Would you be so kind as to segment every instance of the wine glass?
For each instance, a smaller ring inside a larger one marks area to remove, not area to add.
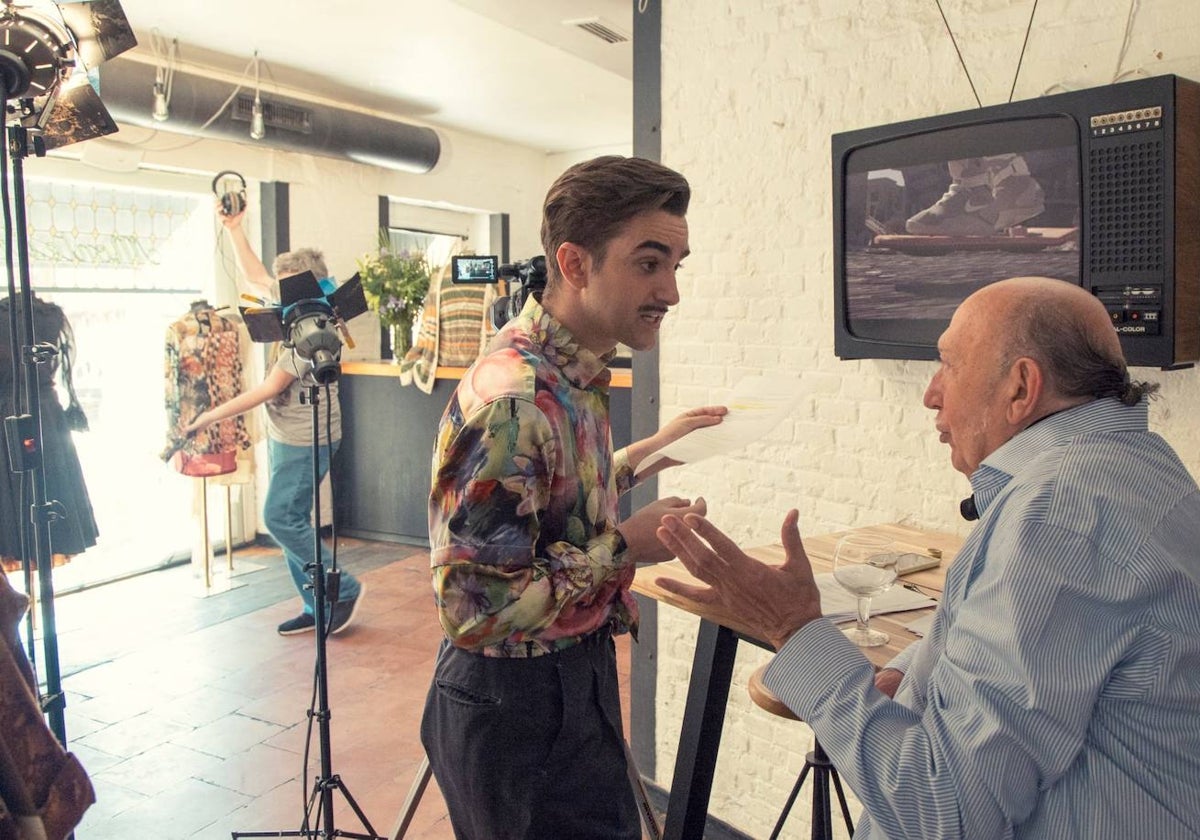
[[[844,630],[845,635],[858,646],[869,647],[883,645],[889,640],[888,633],[869,628],[870,606],[872,597],[890,589],[897,579],[896,564],[897,557],[892,540],[886,537],[867,533],[850,533],[840,539],[835,549],[833,574],[836,581],[857,599],[857,617],[855,626]]]

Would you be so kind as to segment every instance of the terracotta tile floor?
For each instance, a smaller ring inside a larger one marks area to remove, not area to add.
[[[76,840],[165,840],[231,837],[233,832],[298,832],[321,760],[317,732],[308,733],[308,711],[314,690],[315,641],[311,633],[280,638],[275,625],[296,613],[298,602],[275,551],[255,548],[234,562],[257,570],[234,577],[242,587],[205,597],[190,568],[171,569],[61,597],[55,606],[67,712],[68,746],[86,767],[98,797],[76,830]],[[338,561],[359,576],[369,589],[353,628],[328,640],[331,768],[343,785],[332,789],[336,833],[362,836],[368,832],[349,805],[351,796],[378,835],[389,836],[422,758],[417,730],[439,636],[429,588],[426,553],[412,547],[343,539]],[[406,837],[415,840],[447,840],[453,836],[436,783],[430,783]],[[628,641],[619,644],[623,694],[628,709]]]

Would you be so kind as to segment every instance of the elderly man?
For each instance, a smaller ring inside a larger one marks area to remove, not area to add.
[[[738,612],[779,650],[765,677],[766,685],[809,724],[865,806],[857,838],[1099,838],[1200,836],[1200,618],[1200,489],[1169,446],[1147,428],[1146,385],[1130,382],[1117,337],[1102,305],[1084,289],[1045,278],[1018,278],[986,286],[962,303],[939,343],[941,363],[924,396],[955,467],[970,478],[979,521],[947,575],[945,593],[929,634],[903,665],[903,678],[886,670],[875,680],[868,660],[824,618],[792,510],[781,528],[788,561],[776,568],[752,560],[701,515],[665,516],[659,536],[708,587],[660,584]]]

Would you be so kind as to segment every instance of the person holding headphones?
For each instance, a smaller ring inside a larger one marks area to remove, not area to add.
[[[298,355],[293,348],[276,345],[273,364],[262,384],[200,414],[183,431],[190,433],[265,404],[268,436],[269,478],[263,517],[270,534],[281,547],[290,574],[302,600],[302,612],[278,625],[280,635],[298,634],[315,629],[315,608],[309,570],[316,538],[311,517],[314,490],[312,464],[312,407],[300,399],[316,383],[309,361]],[[329,276],[322,252],[312,248],[302,248],[278,254],[269,272],[251,246],[242,225],[246,202],[232,206],[218,197],[216,214],[230,235],[241,274],[238,280],[239,292],[267,301],[279,300],[278,279],[310,271],[319,279]],[[326,410],[318,410],[319,442],[318,481],[324,478],[341,439],[341,414],[336,380],[325,385]],[[329,612],[329,632],[334,635],[347,629],[355,618],[366,587],[350,573],[341,571],[339,591],[328,595],[334,602]],[[332,565],[327,546],[321,543],[322,561],[327,570]]]

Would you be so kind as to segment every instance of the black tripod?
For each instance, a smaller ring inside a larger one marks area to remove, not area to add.
[[[832,780],[845,824],[851,837],[855,831],[838,773],[819,742],[814,739],[814,749],[806,754],[806,762],[787,800],[784,808],[770,837],[774,840],[779,836],[785,821],[809,772],[813,773],[811,824],[811,840],[833,840],[833,827],[831,811],[830,784]]]
[[[65,747],[65,696],[62,690],[54,605],[50,524],[66,513],[60,502],[46,499],[46,489],[39,388],[38,365],[47,363],[57,351],[50,345],[35,343],[25,204],[23,159],[29,154],[30,138],[27,129],[21,125],[12,125],[8,132],[8,149],[12,159],[13,207],[16,217],[15,225],[10,220],[7,190],[8,178],[4,178],[4,210],[10,297],[11,336],[23,336],[19,357],[24,369],[24,386],[28,413],[4,418],[11,467],[14,471],[28,473],[32,494],[28,507],[33,527],[31,552],[23,534],[26,586],[31,589],[33,578],[30,557],[36,562],[39,607],[42,619],[45,691],[41,698],[42,709],[57,740]],[[17,297],[12,278],[11,245],[14,241],[17,247],[22,328],[19,332],[15,326]],[[30,661],[34,664],[32,612],[28,620]],[[14,408],[18,406],[18,379],[13,376]]]
[[[332,772],[326,643],[328,630],[326,592],[332,593],[332,601],[336,602],[341,579],[335,560],[327,581],[322,556],[319,487],[320,483],[319,384],[311,384],[306,395],[312,411],[312,469],[314,524],[314,561],[307,567],[312,570],[316,645],[315,702],[309,718],[316,718],[320,753],[320,771],[306,804],[301,829],[272,832],[232,832],[233,840],[242,837],[294,837],[317,838],[349,837],[361,840],[387,840],[377,834],[340,777]],[[368,834],[345,832],[334,828],[333,791],[340,790]],[[338,372],[335,368],[325,382],[333,381]],[[326,429],[328,435],[330,412],[327,404]]]

